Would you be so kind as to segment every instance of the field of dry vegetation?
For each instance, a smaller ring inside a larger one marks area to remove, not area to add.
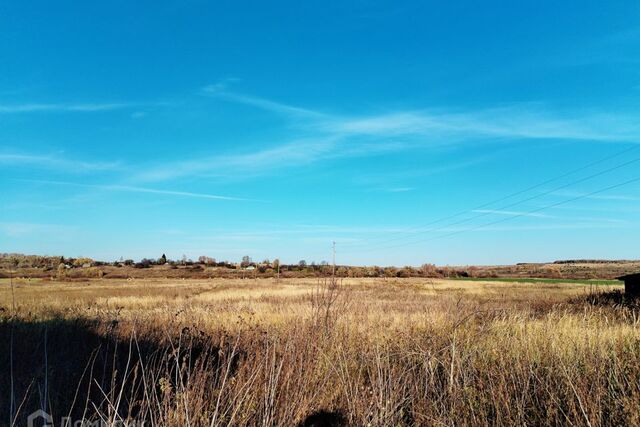
[[[424,425],[640,425],[640,310],[620,297],[619,287],[572,283],[533,283],[475,282],[424,278],[318,279],[255,279],[91,279],[71,282],[34,279],[16,279],[12,290],[8,279],[0,279],[0,415],[0,425],[25,425],[27,415],[40,407],[59,419],[103,421],[107,426],[146,420],[147,425],[194,426],[240,425],[285,426],[353,425],[357,426]]]

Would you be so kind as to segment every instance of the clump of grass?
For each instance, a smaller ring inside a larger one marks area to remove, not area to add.
[[[152,425],[184,426],[251,425],[435,425],[439,424],[486,425],[640,425],[640,330],[632,308],[589,298],[584,287],[555,287],[551,284],[466,283],[406,280],[384,282],[370,280],[270,282],[224,281],[178,284],[171,282],[105,283],[53,285],[67,297],[46,308],[44,301],[46,286],[21,284],[16,290],[17,308],[15,355],[16,396],[21,404],[17,425],[39,404],[38,391],[46,377],[49,385],[49,409],[57,420],[64,416],[112,425],[144,420]],[[8,344],[9,319],[0,322],[0,345]],[[42,353],[45,328],[49,348],[46,368]],[[7,378],[0,375],[0,396],[6,396]],[[8,367],[6,348],[0,348],[0,364]],[[6,413],[8,399],[0,399],[0,413]]]

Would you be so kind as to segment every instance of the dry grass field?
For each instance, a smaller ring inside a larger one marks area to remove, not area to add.
[[[307,426],[336,425],[377,426],[400,425],[640,425],[640,310],[620,297],[619,286],[596,286],[585,283],[533,283],[420,279],[291,279],[277,281],[271,279],[160,279],[100,279],[65,282],[37,279],[17,279],[11,289],[8,278],[0,280],[0,327],[2,375],[0,379],[0,424],[24,425],[27,415],[40,407],[59,419],[101,421],[107,425],[134,424],[184,426],[250,425]]]

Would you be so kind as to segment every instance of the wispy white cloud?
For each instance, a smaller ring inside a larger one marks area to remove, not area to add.
[[[636,213],[640,213],[640,207],[634,207],[626,206],[622,207],[618,205],[614,207],[609,204],[605,207],[601,206],[601,204],[597,204],[593,206],[577,206],[573,205],[569,206],[557,206],[552,209],[567,211],[591,212],[612,213],[617,214]]]
[[[630,222],[629,221],[622,219],[617,218],[595,217],[577,217],[572,219],[572,220],[580,222],[594,222],[602,224],[602,223],[621,224],[627,224]]]
[[[144,193],[173,196],[205,199],[216,200],[239,201],[256,201],[256,200],[238,197],[226,196],[195,192],[179,191],[140,187],[124,185],[111,185],[85,184],[63,181],[41,180],[19,180],[21,181],[44,184],[51,185],[58,185],[78,187],[99,190],[125,192]]]
[[[224,154],[159,164],[151,165],[134,176],[135,180],[147,182],[159,181],[188,176],[213,177],[240,177],[245,178],[258,176],[266,173],[285,169],[305,166],[331,159],[378,155],[390,152],[397,151],[399,147],[397,141],[384,141],[376,143],[359,142],[349,143],[336,135],[328,135],[315,138],[302,138],[281,143],[271,144],[264,148],[232,154]]]
[[[500,226],[486,227],[472,231],[477,232],[513,231],[521,231],[564,230],[587,229],[604,229],[623,228],[626,226],[622,223],[615,224],[604,222],[586,222],[582,223],[574,223],[552,224],[517,226]]]
[[[251,200],[249,199],[236,197],[215,195],[204,193],[164,190],[140,187],[117,185],[107,185],[105,186],[93,186],[96,188],[113,191],[119,191],[132,192],[156,194],[174,196],[197,198],[217,200],[244,201]]]
[[[234,84],[241,81],[241,79],[236,77],[227,77],[217,80],[215,83],[209,84],[201,88],[201,92],[213,94],[226,91]]]
[[[531,213],[516,211],[500,210],[496,210],[476,209],[471,212],[477,213],[492,214],[496,215],[509,216],[525,217],[546,218],[553,218],[553,216],[545,214],[537,213]]]
[[[54,234],[58,235],[70,232],[76,228],[67,225],[34,223],[18,222],[0,222],[0,233],[11,238],[18,238],[33,235]]]
[[[229,228],[221,229],[210,229],[202,230],[196,235],[182,232],[180,238],[196,242],[263,242],[285,241],[289,240],[297,242],[303,241],[313,241],[322,242],[328,246],[333,238],[338,239],[343,243],[358,238],[354,236],[366,236],[402,232],[407,229],[399,227],[374,227],[352,226],[318,225],[277,224],[268,227],[252,225],[249,229],[245,226],[242,231],[229,231]]]
[[[115,110],[129,108],[136,104],[118,103],[39,103],[25,103],[23,104],[4,104],[0,105],[0,113],[9,114],[44,112],[95,112]]]
[[[325,116],[322,113],[309,109],[291,105],[264,98],[231,92],[227,90],[228,85],[227,81],[223,81],[203,87],[201,92],[205,95],[215,97],[226,100],[255,107],[263,110],[279,114],[283,114],[289,116],[296,117],[319,118]]]
[[[470,167],[486,162],[500,154],[501,150],[494,150],[490,155],[478,155],[468,158],[458,158],[452,162],[434,161],[430,163],[422,164],[420,168],[414,169],[406,169],[391,171],[379,171],[360,174],[353,178],[352,182],[356,185],[368,188],[372,191],[388,191],[391,189],[407,189],[414,190],[420,186],[416,183],[424,184],[424,178]]]
[[[581,115],[569,116],[554,114],[537,105],[531,104],[519,104],[506,107],[472,111],[454,112],[407,111],[355,118],[340,118],[330,120],[323,124],[327,131],[345,134],[358,134],[384,136],[415,135],[427,137],[430,144],[444,143],[454,144],[487,138],[523,139],[557,139],[603,141],[640,142],[640,125],[634,117],[601,113],[586,113]]]
[[[507,232],[541,231],[550,230],[579,230],[602,229],[612,229],[627,228],[634,225],[624,221],[615,221],[598,220],[594,221],[581,221],[550,223],[523,225],[496,225],[478,228],[457,226],[428,229],[423,229],[424,232],[434,232],[428,239],[421,238],[403,241],[403,243],[397,245],[387,246],[387,248],[391,247],[410,246],[423,243],[432,239],[436,239],[440,236],[446,236],[450,233],[462,235],[466,233]],[[363,235],[352,235],[345,239],[341,236],[335,240],[342,243],[350,243],[367,245],[371,243],[371,236]],[[382,237],[386,234],[397,234],[394,232],[386,232],[383,231],[370,233]],[[351,253],[353,250],[346,249]]]
[[[550,194],[561,197],[579,197],[587,199],[597,200],[620,201],[640,201],[640,196],[635,195],[623,194],[602,194],[590,195],[587,193],[582,192],[566,191],[557,191]]]
[[[318,140],[304,139],[270,146],[266,148],[250,152],[213,156],[173,162],[169,165],[163,163],[149,167],[136,175],[135,179],[145,181],[158,181],[187,176],[228,176],[240,173],[244,176],[251,176],[286,167],[306,165],[332,155],[332,151],[337,142],[335,139],[327,138]]]
[[[444,141],[449,144],[481,138],[562,139],[579,140],[640,142],[640,124],[635,115],[598,111],[584,111],[571,114],[554,110],[541,103],[516,103],[500,107],[471,110],[402,110],[376,114],[354,115],[332,114],[262,98],[229,91],[225,81],[204,87],[202,93],[288,116],[292,118],[304,118],[308,121],[303,125],[307,130],[344,137],[363,135],[386,137],[416,135],[429,138],[424,143],[434,144]]]
[[[400,193],[409,192],[414,190],[414,188],[410,187],[391,187],[393,188],[388,188],[383,191],[394,193]]]
[[[103,171],[117,169],[121,165],[117,162],[90,162],[71,159],[66,157],[62,157],[58,155],[39,155],[19,153],[0,153],[0,164],[8,167],[28,165],[28,166],[49,169],[63,170],[71,173]]]
[[[262,242],[304,241],[328,245],[333,239],[342,244],[370,243],[372,237],[382,237],[409,232],[413,229],[397,226],[355,226],[282,224],[268,226],[253,226],[242,231],[229,231],[229,229],[214,229],[202,230],[197,234],[179,232],[181,239],[196,242],[247,242],[251,243]],[[443,233],[462,232],[524,232],[529,231],[607,229],[628,227],[630,224],[623,221],[610,221],[597,218],[590,220],[573,220],[569,222],[565,217],[562,222],[519,225],[496,225],[473,230],[460,226],[440,228],[433,228],[433,237]],[[420,241],[409,241],[408,244],[420,243]],[[343,249],[350,253],[351,249]]]
[[[572,115],[554,113],[540,104],[516,104],[499,108],[481,109],[472,111],[402,110],[378,114],[351,115],[347,114],[330,114],[307,108],[231,91],[230,86],[238,79],[225,79],[200,89],[201,94],[227,100],[278,114],[290,119],[293,126],[291,138],[263,142],[259,149],[159,162],[135,166],[140,172],[132,175],[137,182],[151,182],[191,176],[204,176],[243,177],[254,176],[281,169],[307,165],[329,159],[377,155],[382,153],[424,149],[430,147],[457,146],[489,139],[493,141],[509,141],[527,139],[547,139],[640,142],[640,122],[627,115],[595,112]],[[112,169],[117,165],[110,163],[91,163],[75,162],[57,157],[9,153],[0,155],[0,164],[30,164],[44,167],[86,171]],[[63,111],[98,111],[130,107],[136,104],[113,103],[109,104],[48,104],[0,105],[0,112]],[[448,164],[431,168],[433,174],[447,170]],[[130,117],[140,119],[146,112],[137,109]],[[405,188],[409,185],[386,185],[395,188]]]
[[[470,111],[448,111],[426,110],[394,111],[382,114],[352,115],[332,114],[230,91],[229,86],[234,81],[224,80],[200,89],[203,94],[254,107],[285,116],[294,126],[293,131],[302,136],[263,144],[264,148],[248,153],[234,153],[180,160],[165,164],[151,165],[136,176],[143,181],[157,181],[186,176],[242,174],[246,176],[298,165],[304,165],[332,158],[363,156],[388,152],[444,146],[457,146],[490,139],[494,142],[535,139],[640,142],[640,122],[629,115],[595,112],[571,115],[552,112],[541,104],[530,103]]]

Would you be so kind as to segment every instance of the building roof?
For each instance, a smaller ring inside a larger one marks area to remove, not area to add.
[[[630,274],[622,276],[617,278],[617,280],[625,280],[636,279],[640,279],[640,273],[633,273],[635,274]]]

